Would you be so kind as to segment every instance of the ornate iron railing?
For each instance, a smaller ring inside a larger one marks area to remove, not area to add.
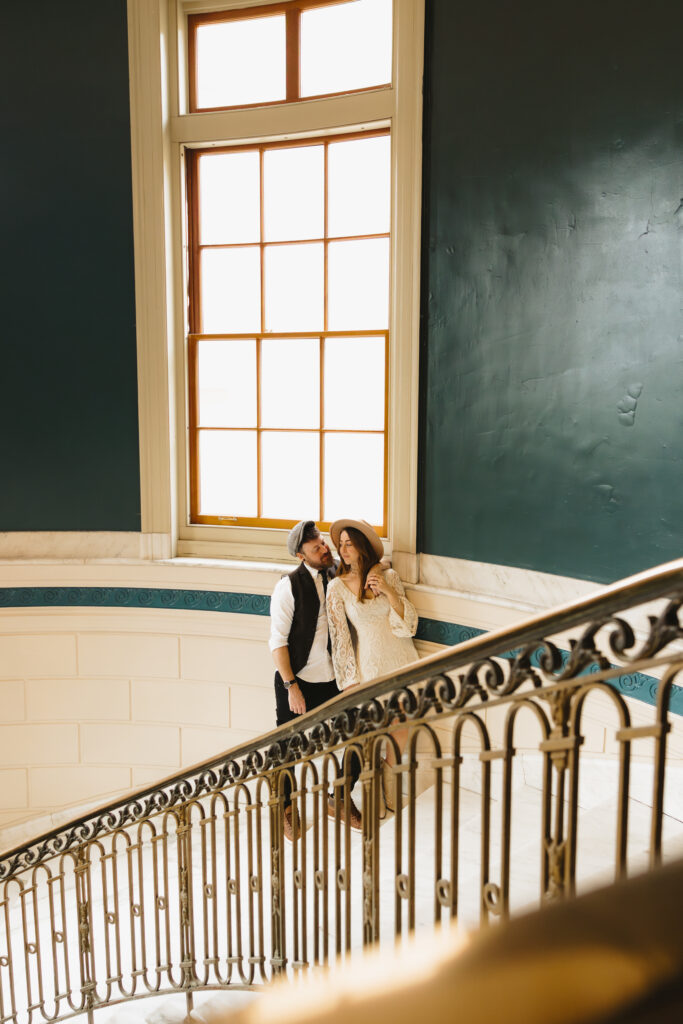
[[[628,580],[597,595],[438,653],[397,674],[354,689],[290,724],[60,828],[0,858],[0,1024],[60,1020],[120,1001],[168,992],[192,993],[200,988],[255,987],[276,975],[346,958],[370,943],[393,942],[408,931],[458,918],[473,926],[538,901],[572,894],[578,888],[658,862],[667,855],[665,769],[676,677],[683,667],[679,613],[683,598],[683,560]],[[586,708],[597,699],[613,710],[613,758],[586,750],[592,727]],[[633,723],[631,705],[623,692],[636,673],[650,674],[654,705],[649,723]],[[350,829],[350,770],[354,754],[363,766],[353,797],[362,807],[362,832]],[[291,786],[293,842],[284,837],[285,780]],[[597,805],[598,854],[595,842],[595,794],[605,773],[611,777],[608,796]],[[639,819],[629,825],[633,780],[638,782]],[[680,834],[672,835],[671,851],[681,847]],[[394,766],[383,764],[386,751],[393,751]],[[581,778],[592,790],[583,800]]]

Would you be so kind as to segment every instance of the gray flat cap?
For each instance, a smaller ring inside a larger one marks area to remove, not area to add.
[[[296,557],[299,548],[302,542],[304,532],[308,526],[316,526],[315,522],[310,520],[305,520],[298,523],[293,527],[289,533],[287,543],[288,552],[292,557]]]

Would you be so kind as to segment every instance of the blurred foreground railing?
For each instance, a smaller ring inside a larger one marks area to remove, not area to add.
[[[459,919],[471,926],[611,877],[618,878],[683,850],[683,829],[670,814],[671,836],[664,832],[666,746],[674,681],[683,666],[678,613],[683,600],[683,561],[609,587],[603,593],[448,649],[394,675],[353,690],[295,722],[53,832],[0,858],[0,1024],[63,1019],[128,999],[168,992],[185,992],[190,1006],[195,989],[255,986],[277,975],[352,956],[368,944],[391,943],[411,930]],[[651,675],[655,705],[648,724],[633,724],[629,703],[621,691],[635,672]],[[591,701],[614,723],[609,737],[615,756],[600,760],[585,751]],[[362,810],[362,832],[349,828],[349,771],[354,754],[363,767],[352,797]],[[284,780],[292,785],[294,841],[283,836]],[[638,785],[637,817],[630,797],[633,777]],[[387,749],[394,748],[395,767],[382,765]]]

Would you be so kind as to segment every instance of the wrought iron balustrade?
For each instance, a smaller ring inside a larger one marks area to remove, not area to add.
[[[666,756],[677,676],[683,667],[679,613],[683,598],[683,560],[624,581],[597,595],[442,651],[398,673],[352,690],[303,718],[68,824],[0,857],[0,1024],[61,1020],[121,1001],[166,992],[185,992],[190,1006],[196,989],[257,986],[276,976],[355,955],[369,944],[392,942],[410,930],[462,919],[469,925],[507,916],[518,906],[574,894],[576,887],[646,866],[683,851],[683,833],[664,831]],[[585,709],[597,698],[612,709],[614,758],[597,761],[586,749],[590,722]],[[580,783],[611,776],[611,799],[598,805],[600,838],[611,831],[609,852],[583,841],[588,817]],[[651,675],[654,704],[649,723],[635,722],[623,685],[635,672]],[[285,780],[293,792],[293,842],[284,836]],[[629,830],[633,778],[638,780],[639,831]],[[349,827],[352,796],[362,809],[362,831]],[[349,788],[352,755],[363,767],[353,795]],[[527,782],[520,800],[520,764]]]

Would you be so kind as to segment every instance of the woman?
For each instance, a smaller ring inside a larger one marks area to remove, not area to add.
[[[341,558],[336,577],[328,586],[326,606],[332,645],[332,654],[337,684],[342,689],[401,668],[419,658],[411,638],[415,635],[418,619],[414,606],[407,600],[403,586],[397,573],[378,564],[383,554],[382,542],[371,526],[363,520],[341,519],[331,524],[330,535]]]
[[[328,585],[326,605],[336,680],[340,690],[397,670],[419,658],[412,640],[417,628],[418,618],[415,608],[405,596],[404,588],[397,573],[378,564],[383,555],[383,544],[368,522],[345,519],[335,521],[330,528],[331,537],[340,557],[336,578]],[[396,790],[389,766],[396,763],[394,744],[388,743],[387,757],[382,763],[383,793],[387,811],[395,810]],[[400,753],[407,737],[407,729],[399,729],[392,734]]]

